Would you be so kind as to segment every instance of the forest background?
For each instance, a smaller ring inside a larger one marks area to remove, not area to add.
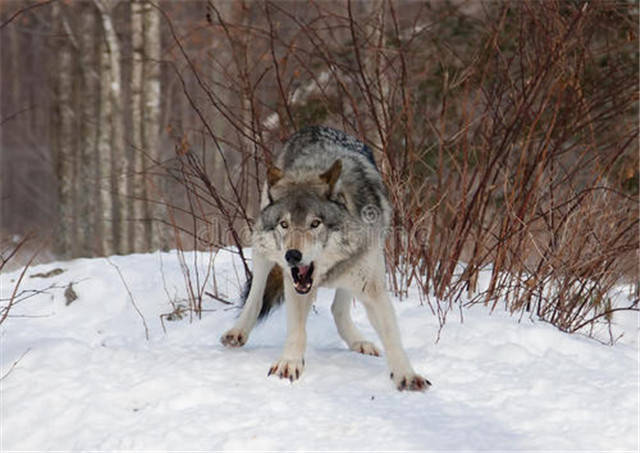
[[[507,310],[540,318],[572,333],[611,319],[613,311],[638,307],[638,4],[632,1],[338,1],[34,1],[1,2],[0,19],[1,270],[23,265],[33,258],[40,261],[166,250],[234,248],[239,255],[248,244],[266,164],[285,138],[304,125],[325,124],[343,129],[372,145],[396,210],[387,247],[389,287],[400,298],[415,284],[442,324],[452,305],[462,297],[494,306],[503,299]],[[627,307],[611,306],[610,291],[622,282],[636,285]],[[489,289],[477,292],[477,277],[482,269],[491,269]],[[200,310],[204,289],[192,291],[191,310]]]

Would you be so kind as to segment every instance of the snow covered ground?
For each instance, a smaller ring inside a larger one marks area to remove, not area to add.
[[[349,352],[338,336],[330,315],[331,290],[322,291],[308,322],[309,340],[304,374],[294,385],[266,374],[281,352],[285,329],[284,309],[278,311],[256,329],[244,349],[225,350],[217,340],[237,315],[238,310],[207,297],[202,320],[165,321],[165,334],[159,316],[172,310],[169,299],[179,300],[186,295],[182,274],[174,253],[111,257],[112,263],[119,268],[148,327],[150,340],[115,267],[104,259],[86,259],[40,265],[29,270],[21,288],[27,291],[59,286],[18,303],[0,329],[1,450],[364,450],[608,450],[638,450],[638,318],[628,314],[620,319],[625,335],[613,348],[579,335],[566,335],[551,326],[476,307],[465,311],[463,324],[453,313],[436,344],[437,321],[415,295],[396,305],[406,348],[416,370],[430,379],[434,387],[427,393],[400,393],[393,388],[383,359]],[[232,299],[237,295],[239,267],[233,264],[231,254],[222,253],[215,260],[215,276],[219,292]],[[6,299],[20,271],[0,275],[0,297]],[[361,329],[379,345],[361,307],[355,306],[354,317]],[[79,298],[66,306],[64,291],[70,281]],[[47,279],[29,276],[61,267],[65,272]]]

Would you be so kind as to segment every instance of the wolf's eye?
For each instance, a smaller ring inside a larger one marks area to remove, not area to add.
[[[288,224],[285,220],[283,220],[279,222],[280,226],[284,229],[287,229],[289,225]]]
[[[318,227],[321,223],[321,220],[319,219],[314,219],[310,225],[311,228],[314,229]]]

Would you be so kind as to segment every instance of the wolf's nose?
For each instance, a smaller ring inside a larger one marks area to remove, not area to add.
[[[295,249],[289,249],[285,254],[285,259],[289,265],[294,266],[295,266],[300,262],[302,258],[302,254],[299,250]]]

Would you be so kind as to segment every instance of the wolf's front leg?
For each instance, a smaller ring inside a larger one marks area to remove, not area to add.
[[[248,339],[250,333],[255,325],[263,303],[263,296],[268,276],[270,271],[274,264],[258,253],[254,250],[253,257],[253,276],[248,296],[242,311],[233,328],[227,331],[220,339],[221,343],[228,347],[239,347],[244,345]]]
[[[375,282],[364,289],[358,297],[363,303],[366,309],[369,320],[378,334],[383,344],[389,367],[391,371],[390,375],[398,390],[406,390],[425,391],[430,387],[431,383],[423,377],[415,373],[403,348],[394,310],[383,284],[384,273]]]
[[[284,287],[286,312],[287,318],[287,337],[282,355],[278,361],[272,365],[267,375],[276,375],[282,378],[286,378],[292,381],[299,378],[304,368],[304,354],[306,347],[306,323],[309,311],[315,298],[315,289],[306,295],[299,295],[295,290],[290,282],[285,280]]]

